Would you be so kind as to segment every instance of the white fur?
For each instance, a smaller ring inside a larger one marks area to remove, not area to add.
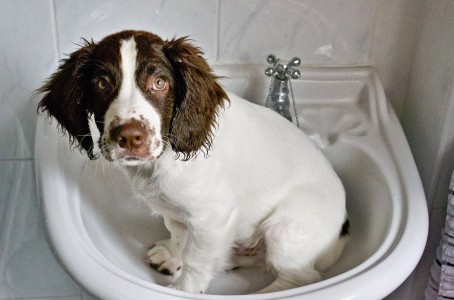
[[[260,264],[256,261],[231,259],[232,249],[237,245],[253,248],[259,243],[266,244],[266,264],[276,272],[277,280],[260,292],[270,292],[299,286],[319,281],[321,277],[319,272],[331,265],[340,255],[344,242],[340,235],[341,227],[346,218],[345,195],[342,184],[325,157],[298,128],[271,110],[251,103],[229,93],[230,102],[219,113],[217,121],[219,125],[214,131],[213,145],[206,159],[202,153],[190,161],[177,160],[172,150],[167,147],[156,160],[124,166],[132,181],[135,192],[144,199],[156,214],[162,215],[171,235],[169,240],[158,242],[147,254],[149,261],[179,276],[172,287],[185,291],[197,293],[206,291],[210,281],[217,272],[234,267],[236,263],[251,265]],[[136,52],[133,39],[122,43],[122,66],[125,77],[118,99],[114,101],[106,116],[106,127],[116,115],[126,120],[138,114],[143,114],[155,129],[161,129],[159,116],[152,106],[148,104],[132,80]]]

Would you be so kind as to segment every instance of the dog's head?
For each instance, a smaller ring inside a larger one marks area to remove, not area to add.
[[[62,130],[69,134],[70,142],[86,152],[91,159],[95,158],[92,139],[90,135],[89,118],[93,115],[101,136],[98,142],[102,153],[106,159],[128,165],[136,165],[157,159],[167,147],[171,147],[177,154],[182,154],[184,159],[192,158],[200,151],[207,152],[211,146],[213,129],[218,111],[229,98],[217,82],[217,78],[203,58],[201,50],[190,44],[186,38],[174,39],[166,41],[151,33],[140,31],[124,31],[109,36],[97,43],[86,41],[84,45],[63,61],[59,68],[39,91],[45,94],[38,107],[39,112],[46,112],[58,121]]]

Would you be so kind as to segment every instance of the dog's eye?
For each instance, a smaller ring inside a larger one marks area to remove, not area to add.
[[[154,79],[152,89],[160,91],[166,88],[167,82],[162,77],[158,77]]]
[[[102,92],[104,92],[108,90],[109,88],[109,83],[107,79],[106,78],[102,78],[98,80],[97,79],[96,85],[97,89]]]

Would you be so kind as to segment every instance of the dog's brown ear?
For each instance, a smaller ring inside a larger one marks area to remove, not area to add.
[[[184,155],[184,159],[188,159],[194,157],[199,150],[207,154],[211,146],[212,140],[212,130],[216,123],[217,112],[224,105],[224,101],[228,99],[227,94],[217,82],[218,77],[214,75],[212,70],[202,56],[203,52],[198,48],[192,45],[186,37],[166,41],[163,47],[163,51],[174,69],[175,101],[169,135],[173,150]]]
[[[38,113],[42,113],[47,112],[48,117],[54,117],[58,122],[61,130],[68,133],[71,145],[78,147],[81,151],[85,150],[90,159],[94,159],[93,150],[93,142],[90,133],[88,121],[90,113],[88,108],[86,84],[87,79],[83,75],[88,63],[91,52],[94,46],[93,42],[84,41],[86,42],[81,48],[74,52],[66,59],[64,59],[58,69],[37,92],[42,93],[46,93],[38,105]]]

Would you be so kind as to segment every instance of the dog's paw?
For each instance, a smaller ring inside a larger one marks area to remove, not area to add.
[[[173,257],[169,251],[165,246],[161,245],[155,245],[147,252],[147,256],[146,260],[149,265],[158,272],[164,275],[174,276],[181,272],[182,264],[181,259]]]

